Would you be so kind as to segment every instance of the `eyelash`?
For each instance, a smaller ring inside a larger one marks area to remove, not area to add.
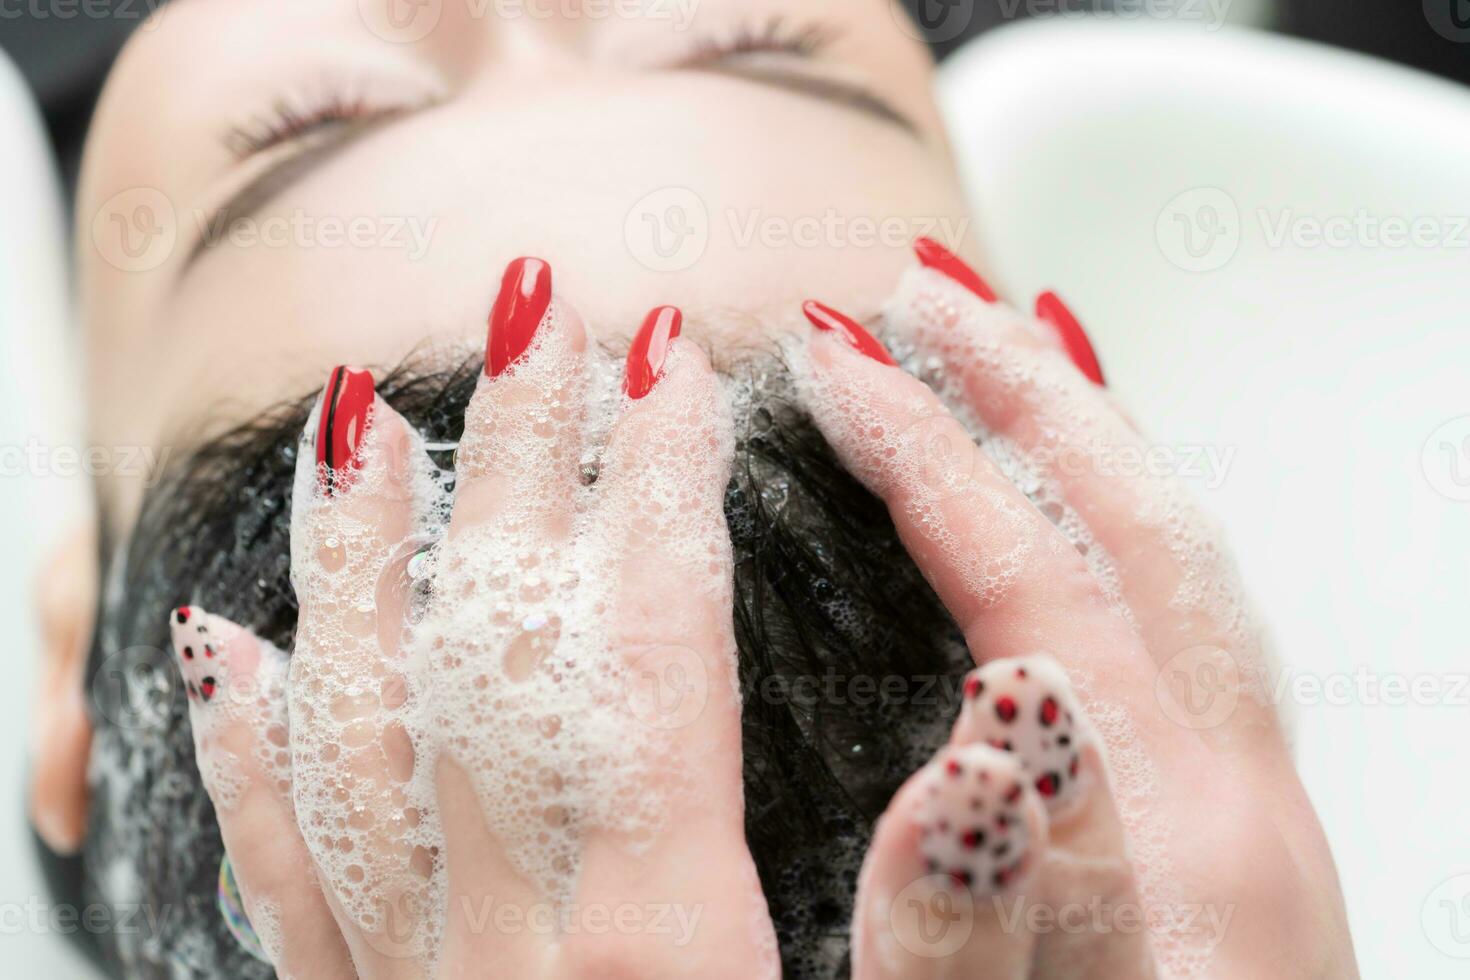
[[[402,109],[376,106],[365,98],[345,91],[328,89],[301,106],[284,97],[273,103],[267,114],[230,127],[222,139],[226,147],[238,160],[244,160],[283,144],[334,126],[384,115]],[[711,33],[696,39],[687,55],[678,61],[680,67],[697,66],[740,55],[766,53],[788,54],[808,58],[815,56],[833,42],[833,32],[821,26],[790,24],[779,15],[760,22],[747,22],[719,35]]]
[[[231,127],[224,136],[224,145],[238,159],[243,160],[293,140],[342,124],[383,115],[398,110],[374,105],[365,98],[342,90],[327,89],[304,104],[294,104],[290,99],[282,98],[273,103],[267,114]]]
[[[723,34],[708,34],[695,40],[688,55],[679,62],[683,66],[693,66],[745,54],[772,53],[796,55],[802,57],[814,57],[834,41],[833,32],[824,27],[815,25],[791,25],[783,17],[774,16],[763,22],[746,22]]]

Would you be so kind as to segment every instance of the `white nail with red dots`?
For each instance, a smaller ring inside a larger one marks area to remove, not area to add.
[[[983,744],[946,748],[923,773],[916,819],[920,832],[920,848],[927,873],[946,876],[954,887],[965,887],[980,895],[999,892],[1015,885],[1025,874],[1032,833],[1026,819],[1028,783],[1016,757]]]
[[[1063,668],[1050,657],[1036,655],[993,661],[971,672],[964,681],[962,713],[953,733],[954,744],[981,743],[1016,755],[1027,777],[1050,810],[1060,809],[1077,798],[1080,788],[1081,752],[1093,737]]]

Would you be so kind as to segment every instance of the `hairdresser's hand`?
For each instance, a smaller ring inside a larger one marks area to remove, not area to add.
[[[853,956],[858,979],[933,977],[1351,977],[1356,973],[1338,882],[1320,827],[1295,772],[1278,719],[1262,692],[1267,659],[1230,562],[1215,534],[1177,485],[1118,464],[1149,445],[1111,401],[1080,329],[1052,303],[1046,326],[999,303],[974,273],[928,243],[884,314],[884,329],[936,372],[936,385],[991,435],[983,453],[930,388],[897,369],[862,328],[809,306],[819,327],[809,343],[809,399],[818,422],[849,468],[886,501],[906,546],[964,631],[978,664],[949,747],[899,791],[876,833],[859,889]],[[1014,659],[1050,653],[1061,666]]]
[[[415,433],[376,393],[366,372],[335,371],[302,445],[292,513],[292,570],[301,609],[289,681],[289,710],[238,711],[228,689],[191,700],[197,733],[218,731],[210,713],[226,710],[234,739],[203,738],[198,751],[248,911],[281,975],[303,978],[534,977],[770,977],[779,972],[772,926],[744,840],[739,721],[731,611],[731,558],[722,505],[732,445],[728,412],[708,363],[694,346],[677,343],[677,311],[656,312],[639,336],[594,485],[582,466],[588,393],[584,330],[576,314],[550,296],[549,269],[534,260],[511,266],[492,320],[486,375],[469,407],[449,501]],[[215,650],[232,688],[237,653],[258,644],[250,635],[191,610],[189,616],[235,638]],[[436,547],[429,535],[452,505],[447,529]]]

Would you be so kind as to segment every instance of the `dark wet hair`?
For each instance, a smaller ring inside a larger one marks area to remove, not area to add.
[[[884,505],[844,470],[805,412],[779,392],[791,390],[785,365],[765,354],[726,371],[758,394],[737,407],[737,453],[725,506],[736,561],[734,623],[744,695],[743,732],[746,835],[776,924],[786,978],[849,976],[848,937],[857,873],[874,822],[902,781],[927,760],[945,739],[969,658],[957,629],[900,544]],[[76,933],[111,974],[130,977],[270,977],[270,968],[246,956],[226,930],[216,907],[216,877],[223,852],[213,811],[196,770],[185,700],[169,657],[166,618],[171,607],[193,602],[248,626],[284,649],[290,649],[298,609],[289,578],[289,508],[296,447],[312,401],[308,398],[279,408],[208,443],[177,462],[146,498],[132,533],[103,547],[107,575],[88,672],[95,726],[89,832],[79,871],[51,860],[60,900],[115,908],[131,902],[151,912],[134,929]],[[432,442],[455,442],[481,366],[477,359],[444,370],[406,364],[380,380],[378,391]]]

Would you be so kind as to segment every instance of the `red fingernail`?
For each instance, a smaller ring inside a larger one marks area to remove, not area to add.
[[[634,400],[641,399],[650,392],[659,379],[671,342],[681,334],[682,314],[678,307],[662,306],[651,311],[645,319],[632,344],[627,359],[623,391]]]
[[[504,273],[500,290],[490,316],[486,352],[485,373],[490,377],[497,377],[522,356],[530,344],[548,308],[552,293],[551,268],[544,260],[524,256],[510,263]]]
[[[332,371],[325,389],[315,442],[316,460],[319,472],[319,487],[326,497],[345,492],[350,486],[353,472],[361,466],[359,452],[370,425],[369,414],[375,399],[375,383],[370,372],[340,365]]]
[[[914,243],[914,250],[922,265],[941,273],[965,287],[987,302],[992,303],[997,302],[997,295],[981,277],[970,266],[941,244],[929,237],[921,237]]]
[[[841,313],[817,301],[807,300],[802,308],[809,321],[819,330],[836,333],[844,339],[849,346],[879,362],[891,366],[896,364],[885,348],[867,331],[855,321]]]
[[[1045,291],[1036,298],[1035,313],[1037,318],[1051,326],[1076,366],[1095,384],[1102,386],[1106,384],[1099,361],[1089,340],[1078,321],[1059,297],[1053,291]]]

